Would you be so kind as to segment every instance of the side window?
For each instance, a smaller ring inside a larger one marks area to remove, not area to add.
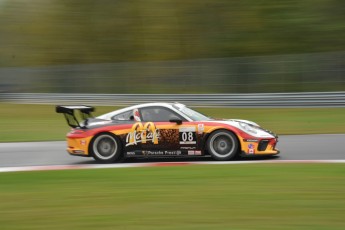
[[[143,108],[140,110],[143,122],[144,121],[149,121],[158,122],[169,121],[170,119],[174,119],[178,118],[182,120],[183,121],[185,121],[186,120],[173,111],[169,110],[168,108],[160,107],[146,107],[148,108]]]
[[[133,114],[132,110],[125,112],[115,115],[110,119],[114,120],[123,121],[128,121],[133,120]]]

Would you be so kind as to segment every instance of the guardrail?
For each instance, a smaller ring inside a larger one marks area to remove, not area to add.
[[[262,93],[240,94],[78,94],[34,93],[4,93],[0,94],[0,100],[7,102],[31,104],[64,104],[68,105],[75,104],[101,105],[124,106],[150,102],[179,102],[190,106],[201,107],[246,107],[250,108],[257,107],[345,107],[345,91],[339,92],[319,92],[297,93]]]

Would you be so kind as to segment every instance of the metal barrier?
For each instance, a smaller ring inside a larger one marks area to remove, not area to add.
[[[345,51],[339,52],[313,53],[281,55],[217,58],[162,61],[134,62],[102,63],[31,67],[0,67],[0,92],[43,93],[116,94],[150,93],[155,94],[182,94],[189,92],[200,94],[220,93],[224,94],[233,93],[244,93],[249,94],[253,92],[258,93],[296,92],[345,91]]]
[[[64,104],[68,105],[75,104],[100,105],[123,106],[152,102],[179,102],[190,106],[201,107],[247,107],[247,108],[262,107],[345,107],[345,91],[339,92],[319,92],[297,93],[261,93],[257,94],[253,93],[247,94],[56,94],[34,93],[0,93],[0,100],[13,103],[38,104]]]

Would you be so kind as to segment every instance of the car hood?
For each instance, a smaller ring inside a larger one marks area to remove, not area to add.
[[[260,127],[258,124],[252,121],[239,119],[228,119],[224,121],[227,121],[240,122],[248,124],[256,127]]]
[[[228,119],[226,120],[217,120],[211,121],[217,123],[229,125],[241,130],[250,135],[257,138],[276,138],[277,136],[273,133],[260,127],[257,123],[251,121],[239,119]],[[241,127],[240,123],[244,123],[249,125],[255,128],[256,133],[252,133],[247,131],[242,127]]]

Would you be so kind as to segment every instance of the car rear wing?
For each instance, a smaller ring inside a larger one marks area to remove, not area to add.
[[[93,117],[91,113],[95,111],[95,108],[90,106],[65,106],[57,105],[56,108],[56,112],[59,113],[63,113],[67,122],[68,125],[73,128],[86,128],[88,118],[92,118]],[[79,111],[79,113],[75,113],[75,111]]]

